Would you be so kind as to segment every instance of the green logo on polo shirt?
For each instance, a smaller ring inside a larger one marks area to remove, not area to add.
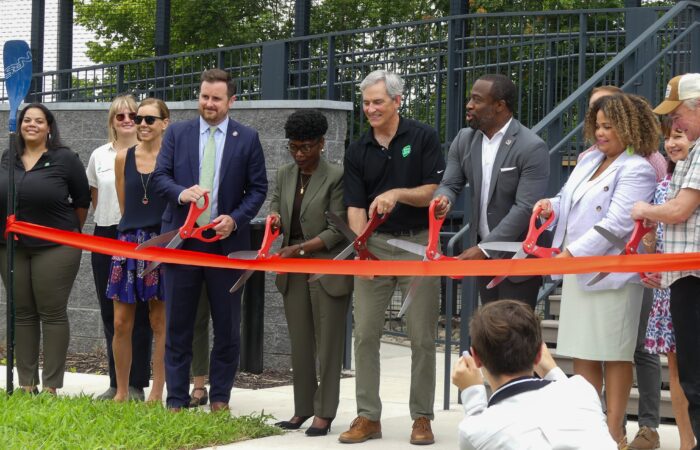
[[[410,144],[403,147],[402,151],[402,155],[404,158],[408,156],[411,152],[411,146]]]

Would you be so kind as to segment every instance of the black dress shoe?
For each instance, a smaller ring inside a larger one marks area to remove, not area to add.
[[[333,418],[327,419],[325,420],[329,420],[325,427],[310,427],[306,430],[305,435],[312,437],[323,436],[327,435],[330,431]]]
[[[300,428],[302,424],[312,416],[295,416],[291,419],[297,418],[300,420],[296,422],[288,421],[282,421],[275,423],[275,426],[282,428],[282,429],[295,430]]]

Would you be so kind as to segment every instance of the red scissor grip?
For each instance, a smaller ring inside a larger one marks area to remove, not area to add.
[[[208,193],[203,194],[204,203],[201,208],[198,206],[196,201],[190,203],[190,208],[184,224],[180,227],[179,232],[181,238],[185,239],[190,238],[194,238],[203,242],[213,242],[218,240],[222,237],[219,235],[215,235],[209,238],[204,237],[202,233],[207,230],[211,229],[218,224],[212,223],[196,228],[196,221],[202,213],[209,208],[209,198]]]
[[[555,219],[555,215],[553,211],[550,215],[540,227],[537,226],[537,219],[542,211],[542,207],[536,207],[533,211],[530,220],[530,224],[526,238],[523,242],[523,249],[529,254],[541,258],[549,258],[553,257],[561,252],[558,248],[539,247],[536,242],[541,235]]]
[[[273,229],[272,225],[273,221],[273,215],[268,215],[266,219],[266,223],[265,228],[264,235],[260,250],[258,252],[258,258],[269,258],[270,249],[273,243],[280,233],[280,228]]]
[[[435,209],[439,201],[437,198],[432,200],[429,206],[429,236],[426,248],[426,257],[431,260],[435,260],[439,259],[441,255],[440,246],[440,231],[446,217],[446,215],[439,219],[435,215]]]

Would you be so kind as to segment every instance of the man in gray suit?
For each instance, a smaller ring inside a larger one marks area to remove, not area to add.
[[[471,211],[470,247],[459,255],[460,259],[485,259],[491,257],[510,257],[510,254],[497,255],[488,254],[476,245],[480,242],[505,241],[522,241],[526,235],[534,203],[545,194],[549,175],[549,156],[546,144],[530,130],[513,117],[516,94],[516,87],[506,76],[496,75],[483,75],[474,83],[468,104],[466,117],[469,127],[461,130],[451,144],[445,173],[440,185],[433,196],[440,201],[435,213],[440,217],[448,212],[466,183],[470,184]],[[482,304],[499,299],[516,299],[527,303],[534,309],[542,277],[509,277],[492,289],[485,289],[491,277],[478,277],[478,283]]]

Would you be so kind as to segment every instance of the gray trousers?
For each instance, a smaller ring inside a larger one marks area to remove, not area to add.
[[[39,384],[39,355],[42,339],[44,360],[42,376],[42,386],[53,388],[62,388],[67,354],[70,337],[67,309],[69,296],[80,265],[82,250],[66,246],[28,247],[17,246],[14,259],[14,296],[16,311],[16,360],[20,386],[35,386]],[[0,266],[2,277],[5,282],[7,270],[6,247],[2,245],[0,252]]]
[[[354,314],[355,330],[356,395],[358,415],[376,421],[380,419],[382,406],[379,394],[380,374],[380,342],[385,320],[385,312],[398,285],[404,299],[407,293],[413,277],[378,276],[373,279],[355,278]],[[411,417],[414,421],[420,417],[434,418],[433,406],[435,395],[436,369],[436,352],[435,343],[440,300],[440,277],[425,277],[417,290],[415,299],[406,312],[407,333],[411,343],[411,377],[409,403]],[[421,260],[420,256],[401,250],[388,244],[386,240],[395,237],[389,234],[375,233],[368,241],[368,249],[381,260]],[[428,238],[427,230],[414,236],[402,238],[409,241],[425,245]]]
[[[645,426],[653,428],[658,428],[660,421],[660,404],[661,372],[660,359],[658,354],[652,354],[645,351],[644,346],[646,331],[649,315],[653,302],[653,290],[649,289],[644,289],[637,341],[634,357],[639,395],[638,422],[640,427]]]

